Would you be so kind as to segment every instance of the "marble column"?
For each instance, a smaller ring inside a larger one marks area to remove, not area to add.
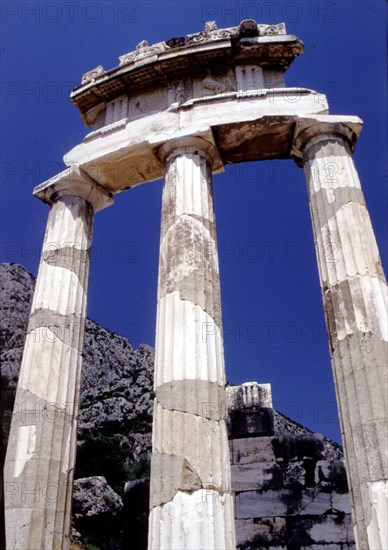
[[[217,153],[213,145],[200,138],[183,138],[178,141],[165,144],[158,152],[165,166],[161,231],[158,295],[155,376],[155,390],[151,476],[149,534],[149,550],[235,549],[233,497],[231,493],[230,466],[226,422],[227,411],[221,317],[219,274],[212,187],[212,165]]]
[[[353,517],[357,547],[361,550],[387,549],[387,453],[388,449],[387,432],[387,289],[376,242],[357,172],[352,159],[352,151],[363,123],[358,118],[323,115],[299,118],[296,127],[293,152],[298,163],[304,166],[307,183],[328,334],[346,461],[348,480],[352,497]]]
[[[67,549],[70,545],[70,523],[72,486],[76,447],[76,433],[89,269],[92,228],[94,213],[112,203],[111,196],[79,169],[70,168],[35,189],[33,194],[51,205],[30,317],[14,407],[4,471],[6,539],[7,548],[16,550]]]

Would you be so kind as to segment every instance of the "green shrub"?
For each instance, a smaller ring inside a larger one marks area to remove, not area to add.
[[[124,484],[127,479],[127,473],[128,467],[126,462],[129,452],[129,444],[118,435],[110,435],[108,436],[88,434],[78,449],[77,454],[75,473],[75,478],[97,476],[104,476],[111,487],[119,494],[123,493]]]
[[[137,461],[132,461],[127,468],[127,481],[132,481],[138,479],[140,479],[145,477],[149,477],[150,473],[150,458],[148,454],[142,454]]]

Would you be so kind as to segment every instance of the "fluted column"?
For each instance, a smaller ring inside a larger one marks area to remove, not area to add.
[[[92,227],[94,212],[112,203],[110,195],[79,170],[72,167],[35,189],[34,194],[51,205],[30,317],[17,390],[5,464],[5,511],[7,549],[24,550],[69,549],[70,520],[72,485],[76,446],[76,433],[88,281]]]
[[[387,549],[387,464],[388,460],[387,421],[387,288],[369,215],[351,154],[361,128],[361,120],[356,117],[320,116],[302,118],[297,123],[294,145],[294,152],[297,162],[303,164],[307,182],[311,213],[316,242],[316,248],[340,419],[344,444],[348,479],[353,502],[353,518],[357,545],[360,550]]]
[[[212,145],[199,138],[185,138],[176,143],[168,143],[158,152],[165,164],[165,179],[163,195],[158,293],[155,376],[155,390],[151,476],[149,536],[149,550],[235,549],[233,498],[230,486],[230,467],[226,423],[227,412],[221,317],[219,275],[212,188],[212,159],[218,154]]]

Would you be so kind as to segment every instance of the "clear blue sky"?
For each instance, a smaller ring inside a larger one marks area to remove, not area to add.
[[[2,1],[2,164],[1,197],[2,261],[19,262],[36,275],[47,216],[49,208],[31,196],[32,188],[64,168],[62,157],[88,133],[69,99],[69,91],[80,82],[82,74],[100,64],[107,69],[118,65],[118,56],[131,51],[144,38],[150,43],[202,30],[206,20],[216,19],[219,28],[236,25],[244,18],[253,18],[262,23],[286,22],[288,33],[298,35],[305,43],[305,54],[296,60],[286,75],[286,84],[312,88],[327,94],[332,114],[353,114],[364,119],[364,128],[354,155],[385,267],[387,263],[387,240],[386,15],[385,1],[323,1],[175,2],[77,1]],[[313,430],[340,440],[338,423],[304,175],[290,160],[234,165],[214,179],[215,199],[219,245],[227,378],[236,383],[252,380],[271,383],[276,408]],[[88,310],[89,317],[129,338],[135,346],[142,342],[154,345],[160,212],[162,184],[158,180],[117,196],[115,205],[96,215]]]

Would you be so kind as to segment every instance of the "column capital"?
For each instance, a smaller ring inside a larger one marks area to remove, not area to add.
[[[210,127],[205,127],[191,130],[189,135],[186,131],[178,131],[171,135],[166,136],[162,142],[159,135],[157,141],[149,140],[149,144],[153,149],[155,155],[164,165],[170,157],[176,156],[185,152],[197,152],[203,156],[208,162],[213,172],[221,172],[225,169],[218,150]]]
[[[105,189],[96,182],[78,166],[72,166],[39,185],[34,188],[33,193],[35,197],[50,205],[56,202],[60,197],[67,196],[75,196],[83,198],[91,204],[95,212],[103,209],[113,204],[113,197],[112,193]]]
[[[315,143],[332,140],[342,141],[348,144],[352,152],[353,151],[362,128],[362,120],[356,116],[328,115],[309,115],[297,118],[295,128],[292,148],[291,149],[291,156],[298,166],[303,166],[304,160],[304,153],[309,147]]]

